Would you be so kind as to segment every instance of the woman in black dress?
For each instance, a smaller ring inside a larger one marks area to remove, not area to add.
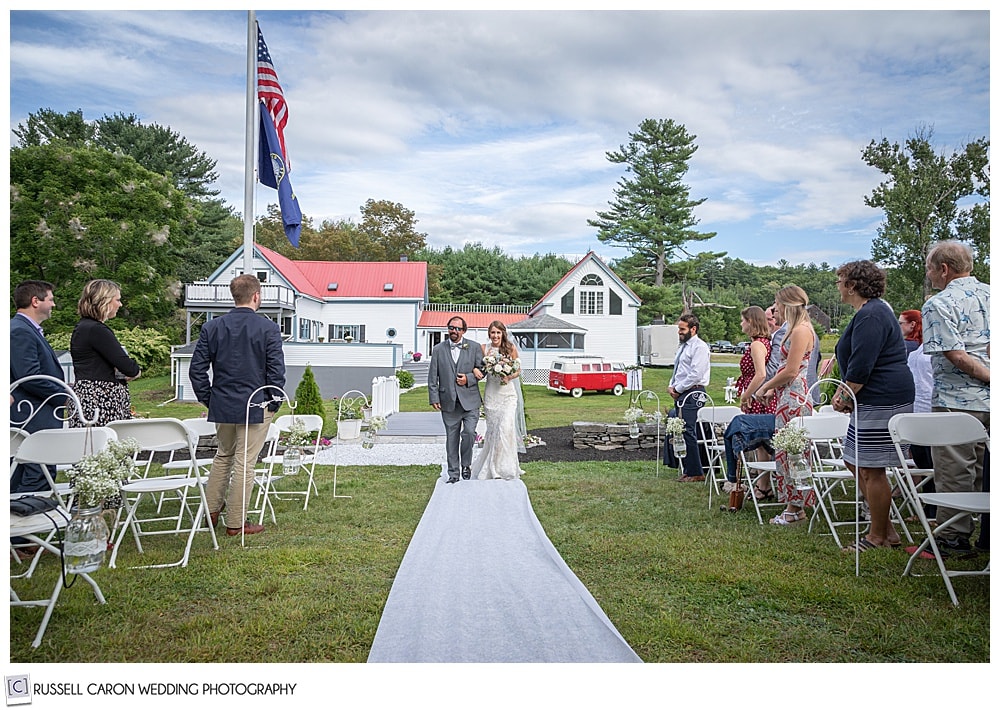
[[[112,421],[131,418],[131,404],[127,382],[140,376],[140,367],[126,352],[106,322],[116,316],[122,304],[120,287],[113,281],[98,279],[86,283],[78,303],[78,314],[81,319],[73,331],[70,347],[75,377],[73,387],[81,402],[84,418],[94,420],[96,411],[97,425],[102,426]],[[74,417],[71,422],[76,426],[83,426],[79,418]]]

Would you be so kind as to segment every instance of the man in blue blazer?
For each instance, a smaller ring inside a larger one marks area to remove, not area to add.
[[[265,526],[247,521],[245,503],[250,496],[254,482],[254,470],[258,455],[265,441],[270,422],[279,407],[285,380],[285,366],[280,329],[275,322],[257,314],[261,300],[261,284],[254,275],[240,275],[229,284],[236,307],[225,315],[210,320],[203,326],[191,360],[189,375],[197,399],[208,408],[208,420],[216,423],[218,446],[206,487],[206,496],[212,524],[217,525],[222,508],[226,508],[226,533],[230,536],[263,532]],[[253,393],[267,385],[272,387]],[[248,411],[251,395],[254,400]]]
[[[63,371],[52,348],[44,337],[41,324],[50,317],[55,304],[52,284],[44,281],[30,280],[21,283],[15,288],[13,296],[17,311],[10,323],[10,382],[32,375],[47,375],[63,380]],[[52,428],[61,428],[63,424],[55,410],[66,405],[64,386],[47,380],[37,380],[18,386],[11,394],[13,398],[10,409],[10,425],[31,432]],[[50,487],[41,469],[37,464],[23,464],[16,467],[10,481],[10,492],[30,492],[46,490]]]

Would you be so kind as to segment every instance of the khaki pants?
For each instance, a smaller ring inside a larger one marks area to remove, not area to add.
[[[934,467],[934,484],[936,492],[982,492],[984,459],[986,448],[984,443],[952,446],[936,447],[931,448]],[[958,521],[942,533],[941,537],[953,540],[960,538],[968,540],[973,531],[973,521],[970,514],[963,519]],[[950,409],[936,406],[931,409],[935,412],[953,412],[964,411],[979,420],[989,432],[990,424],[990,412]],[[959,511],[938,506],[936,516],[938,522],[944,522]]]
[[[218,423],[216,429],[218,445],[206,487],[207,504],[210,512],[219,512],[225,500],[225,525],[230,528],[241,528],[246,518],[246,503],[250,498],[254,483],[254,471],[259,453],[265,442],[273,412],[264,409],[264,423],[247,425],[242,424]]]

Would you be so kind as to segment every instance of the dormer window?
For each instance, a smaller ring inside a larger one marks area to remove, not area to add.
[[[327,290],[330,291],[336,291],[338,288],[338,282],[330,282],[327,286]]]
[[[388,282],[384,284],[383,289],[384,291],[389,292],[387,291],[392,291],[394,287],[394,283]]]

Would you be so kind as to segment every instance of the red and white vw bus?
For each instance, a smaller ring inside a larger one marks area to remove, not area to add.
[[[617,396],[621,396],[627,385],[627,374],[623,363],[610,361],[600,356],[564,356],[553,361],[550,367],[548,389],[561,393],[567,393],[576,398],[580,398],[585,390],[593,390],[612,393]]]

